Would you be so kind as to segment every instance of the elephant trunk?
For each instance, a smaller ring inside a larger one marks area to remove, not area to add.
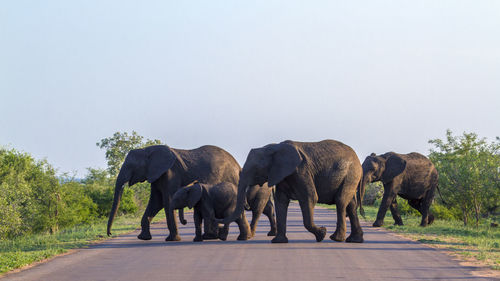
[[[181,223],[181,224],[186,225],[187,223],[187,222],[184,217],[184,209],[182,208],[181,210],[180,208],[178,212],[179,220]]]
[[[115,187],[113,203],[111,211],[109,216],[107,228],[107,235],[111,237],[111,228],[118,209],[123,191],[124,186],[128,180],[123,171],[120,171],[120,172],[117,178]]]
[[[358,193],[357,193],[360,210],[360,214],[364,217],[365,217],[365,213],[362,204],[365,192],[365,185],[367,184],[369,177],[366,176],[364,172],[362,178],[360,181],[358,189]]]
[[[247,182],[243,180],[242,181],[241,177],[238,185],[237,198],[236,207],[233,213],[224,219],[222,223],[224,224],[228,224],[234,221],[239,217],[240,217],[242,213],[244,210],[245,205],[249,205],[248,204],[246,200],[246,196]]]

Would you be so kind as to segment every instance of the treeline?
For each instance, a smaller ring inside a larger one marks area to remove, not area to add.
[[[474,133],[464,133],[460,136],[455,136],[449,129],[444,140],[434,139],[428,142],[434,146],[430,152],[429,157],[439,172],[439,187],[442,197],[436,192],[435,201],[431,207],[431,211],[437,219],[462,220],[465,226],[472,221],[477,225],[482,219],[489,218],[495,221],[499,219],[500,211],[500,140],[497,136],[496,141],[490,142]],[[380,183],[369,184],[363,204],[378,206],[383,193],[383,189]],[[403,214],[419,215],[417,211],[409,206],[406,200],[398,200],[399,211]]]
[[[8,239],[16,236],[44,232],[53,233],[63,228],[92,223],[108,216],[112,204],[115,179],[121,164],[129,150],[161,143],[157,140],[146,140],[135,132],[130,134],[117,132],[112,137],[106,138],[97,143],[100,148],[104,149],[108,165],[107,169],[95,169],[89,168],[84,179],[78,180],[68,176],[58,177],[53,167],[44,160],[35,160],[30,154],[0,147],[0,239]],[[454,136],[448,130],[445,140],[436,139],[428,141],[434,146],[429,156],[440,173],[439,185],[444,201],[437,195],[431,210],[437,218],[462,220],[466,225],[472,220],[476,223],[485,218],[498,216],[500,200],[500,138],[490,143],[473,133],[465,133],[461,136]],[[124,190],[119,210],[121,214],[137,214],[142,213],[149,197],[150,188],[148,183],[140,183]],[[378,204],[382,195],[381,185],[373,184],[366,189],[365,204]],[[401,213],[406,214],[417,213],[403,200],[398,200]]]
[[[61,177],[56,175],[55,169],[45,160],[35,160],[30,154],[12,149],[0,148],[0,239],[9,239],[17,236],[44,232],[53,233],[63,228],[71,227],[76,225],[93,223],[109,215],[113,199],[115,178],[121,163],[129,150],[136,148],[159,143],[159,141],[145,140],[132,131],[132,134],[122,133],[115,133],[112,137],[101,140],[97,145],[106,150],[106,158],[108,162],[108,169],[98,169],[88,168],[86,176],[79,180],[65,175]],[[124,190],[119,210],[121,214],[139,214],[144,210],[149,196],[149,184],[143,183]]]

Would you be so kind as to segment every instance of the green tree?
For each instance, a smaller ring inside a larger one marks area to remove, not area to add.
[[[113,177],[116,177],[125,158],[128,152],[133,149],[141,148],[152,145],[157,145],[162,143],[158,140],[152,140],[148,139],[144,140],[144,137],[140,136],[134,131],[130,135],[126,132],[115,132],[112,137],[105,138],[95,144],[99,147],[106,150],[105,156],[107,161],[108,169],[109,174]]]
[[[450,130],[446,131],[446,140],[436,139],[428,141],[436,147],[431,150],[429,157],[436,167],[439,173],[439,185],[447,202],[453,207],[459,208],[462,212],[462,218],[465,226],[470,218],[474,218],[477,225],[482,215],[487,215],[489,210],[494,210],[498,208],[500,192],[500,140],[497,136],[496,141],[489,143],[485,138],[480,138],[474,133],[465,133],[461,136],[454,136]]]

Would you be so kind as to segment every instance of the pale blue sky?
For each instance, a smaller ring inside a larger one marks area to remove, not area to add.
[[[210,143],[226,148],[242,165],[250,148],[284,140],[315,141],[329,138],[339,140],[353,147],[362,161],[370,152],[383,153],[387,151],[429,153],[428,139],[443,138],[447,127],[457,134],[473,131],[491,140],[500,134],[500,1],[244,1],[16,1],[0,1],[0,144],[31,153],[37,158],[45,158],[61,172],[77,172],[78,177],[84,175],[86,167],[105,167],[104,152],[94,144],[117,131],[135,131],[148,138],[157,138],[173,147],[189,149]]]

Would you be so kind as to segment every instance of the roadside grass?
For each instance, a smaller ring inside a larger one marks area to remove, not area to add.
[[[393,225],[394,221],[389,210],[384,220],[384,228],[388,229],[403,236],[440,249],[445,249],[456,255],[465,259],[470,259],[477,260],[496,270],[500,270],[500,227],[492,227],[486,222],[481,223],[477,228],[475,225],[464,226],[461,221],[453,221],[436,219],[432,225],[425,227],[419,227],[421,217],[414,216],[410,215],[402,216],[405,226],[399,226]],[[365,216],[364,220],[371,223],[375,221],[378,207],[372,206],[364,206]],[[335,209],[335,206],[320,204],[322,206],[331,209]]]
[[[89,244],[96,241],[107,239],[106,233],[107,219],[103,219],[91,225],[85,225],[63,230],[53,235],[47,234],[40,234],[20,237],[10,240],[0,240],[0,275],[9,271],[15,269],[64,253],[72,249],[84,247]],[[129,232],[136,229],[140,224],[140,217],[130,216],[120,216],[115,221],[113,225],[113,236]]]

